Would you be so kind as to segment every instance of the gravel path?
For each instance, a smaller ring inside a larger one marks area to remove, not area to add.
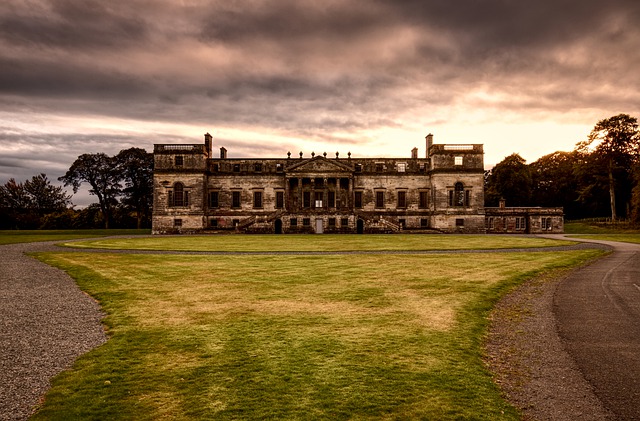
[[[103,314],[97,303],[81,291],[66,273],[43,264],[23,253],[27,252],[53,250],[52,243],[30,243],[0,246],[0,252],[3,257],[0,261],[0,420],[26,420],[50,386],[49,381],[52,377],[71,366],[78,356],[104,343],[106,339],[101,322]]]
[[[100,321],[104,315],[96,302],[81,291],[67,274],[23,254],[32,251],[81,252],[121,252],[117,250],[72,249],[56,247],[53,242],[0,245],[4,259],[0,260],[0,420],[27,420],[49,388],[51,378],[71,366],[77,357],[107,341]],[[529,283],[501,303],[502,309],[496,310],[488,343],[489,364],[498,374],[496,378],[504,387],[519,383],[526,377],[535,388],[521,388],[508,396],[516,405],[537,406],[535,411],[525,410],[526,419],[553,420],[602,420],[608,416],[564,351],[557,336],[550,304],[557,281]],[[423,254],[503,252],[537,252],[569,250],[598,247],[593,245],[579,244],[573,246],[532,249],[372,252],[342,252],[337,254]],[[167,252],[173,254],[275,254],[267,252],[230,253],[224,252]],[[514,324],[512,318],[514,311],[534,315],[523,319]],[[553,376],[560,376],[567,381],[557,383],[561,389],[550,389]],[[283,252],[278,254],[336,254],[335,252]],[[156,251],[121,251],[128,253],[153,254],[164,253]],[[528,352],[514,350],[514,339]],[[520,360],[511,358],[514,353],[520,356]]]

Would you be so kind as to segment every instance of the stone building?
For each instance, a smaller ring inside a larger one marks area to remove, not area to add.
[[[229,158],[225,148],[221,146],[219,156],[213,157],[213,137],[207,133],[204,137],[204,144],[155,144],[154,149],[154,190],[153,233],[241,232],[252,233],[377,233],[410,232],[485,233],[489,223],[485,216],[483,179],[484,175],[483,146],[478,144],[433,144],[433,135],[427,135],[425,158],[419,158],[415,147],[407,158],[355,158],[349,152],[345,158],[337,152],[333,155],[292,156],[289,152],[285,158]]]
[[[563,208],[521,207],[506,207],[505,201],[501,200],[498,207],[485,207],[486,225],[486,233],[562,233],[564,230],[564,217]]]

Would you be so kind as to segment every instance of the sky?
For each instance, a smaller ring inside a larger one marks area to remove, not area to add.
[[[600,120],[622,113],[640,117],[640,2],[636,0],[340,0],[305,1],[299,0],[3,0],[0,4],[0,184],[12,177],[21,182],[43,171],[52,181],[63,175],[80,154],[102,152],[112,155],[134,146],[152,151],[154,143],[202,143],[207,131],[214,137],[214,151],[224,145],[230,158],[255,157],[284,157],[288,153],[352,153],[352,157],[409,157],[414,146],[425,156],[425,135],[433,132],[435,143],[483,143],[487,169],[516,152],[530,163],[557,150],[570,151]],[[97,200],[83,191],[72,200],[79,207]]]

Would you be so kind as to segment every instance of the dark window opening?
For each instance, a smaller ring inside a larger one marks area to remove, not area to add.
[[[429,226],[429,220],[426,218],[422,218],[420,221],[422,229],[423,228],[428,228]]]
[[[336,218],[329,218],[328,221],[328,226],[331,227],[335,228],[336,224]]]
[[[182,156],[175,156],[175,166],[183,166],[184,161],[184,157]]]
[[[382,163],[376,163],[375,167],[375,171],[378,172],[383,172],[383,170],[384,168]]]
[[[234,228],[238,226],[240,224],[240,220],[238,219],[233,219],[232,222],[232,224]]]
[[[428,208],[429,206],[429,192],[427,191],[421,191],[419,194],[419,208],[424,209]]]
[[[262,196],[262,192],[258,191],[255,191],[253,194],[253,207],[256,208],[262,208],[263,206]]]
[[[344,227],[348,227],[349,223],[349,219],[347,218],[342,218],[341,221],[341,226]]]
[[[362,165],[360,164],[355,164],[355,172],[362,172]]]
[[[173,191],[169,191],[169,206],[174,207],[181,207],[188,206],[188,191],[184,190],[184,185],[179,182],[174,184]]]
[[[212,166],[212,171],[215,172],[219,172],[219,165],[216,163],[215,162]]]
[[[304,191],[303,194],[303,207],[306,208],[310,208],[311,204],[311,192],[307,191]]]
[[[406,228],[406,220],[404,219],[400,219],[399,218],[398,223],[403,229]]]
[[[462,183],[459,182],[455,184],[454,189],[454,206],[463,206],[465,205],[464,201],[465,197],[464,192],[464,188]]]
[[[335,206],[335,192],[333,191],[329,191],[327,201],[328,201],[327,206],[330,208],[334,208]]]
[[[210,227],[214,228],[218,227],[218,220],[216,219],[211,219],[210,222]]]
[[[239,191],[233,191],[232,194],[232,208],[240,208],[241,206],[241,192]]]
[[[277,191],[276,194],[276,208],[280,209],[284,207],[284,192],[281,191]]]
[[[255,163],[254,166],[254,171],[257,172],[262,172],[262,164],[260,163]]]
[[[310,218],[303,218],[303,226],[310,226]]]
[[[355,208],[361,208],[363,207],[362,200],[362,191],[357,191],[355,192],[354,201],[355,202],[354,204]]]
[[[181,227],[182,225],[182,219],[174,219],[174,227]]]
[[[382,191],[377,191],[376,194],[376,208],[383,208],[384,206],[384,192]]]
[[[290,221],[290,226],[293,227],[297,226],[297,218],[291,218]]]
[[[240,164],[233,164],[233,172],[240,172]]]
[[[460,218],[456,219],[456,227],[464,227],[464,219]]]
[[[212,208],[218,208],[219,206],[219,191],[209,192],[209,207]]]
[[[276,172],[283,172],[283,165],[281,164],[276,164]]]
[[[397,194],[398,194],[397,199],[397,207],[400,208],[405,208],[407,207],[406,192],[407,191],[398,191]]]

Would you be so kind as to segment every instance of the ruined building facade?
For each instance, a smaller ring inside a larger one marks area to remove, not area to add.
[[[346,156],[304,155],[260,159],[228,158],[226,148],[221,146],[219,156],[213,157],[213,136],[205,134],[204,144],[155,144],[154,149],[154,196],[153,233],[241,232],[254,233],[368,233],[415,232],[482,233],[488,230],[488,221],[485,215],[483,181],[484,173],[483,146],[478,144],[433,144],[433,135],[426,136],[426,156],[419,159],[416,147],[408,158],[353,158],[350,153]],[[560,225],[555,214],[553,226],[557,230]],[[529,227],[535,224],[527,219]]]

